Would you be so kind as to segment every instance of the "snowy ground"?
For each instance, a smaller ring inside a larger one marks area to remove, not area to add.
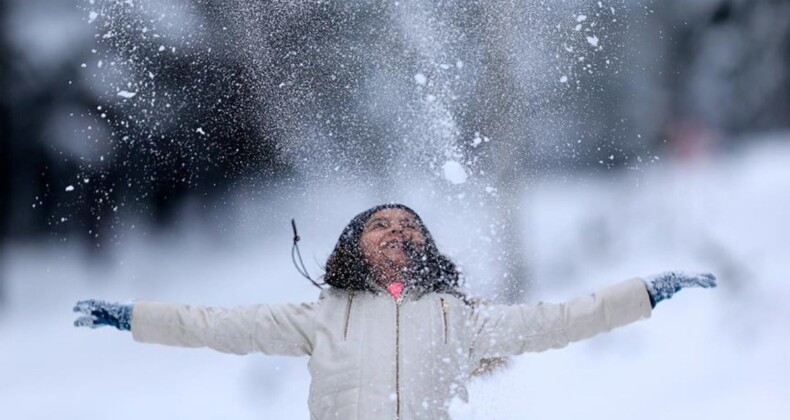
[[[552,177],[535,183],[524,195],[525,236],[536,283],[529,300],[560,301],[626,278],[676,268],[713,271],[719,276],[721,287],[712,291],[688,290],[658,307],[651,319],[561,350],[518,357],[510,368],[472,384],[470,405],[453,407],[455,419],[612,419],[787,418],[790,406],[790,240],[790,141],[758,143],[748,149],[690,164],[670,162],[630,171],[619,177]],[[324,259],[346,221],[378,199],[358,190],[339,187],[281,196],[275,201],[239,202],[218,228],[217,218],[198,218],[185,211],[180,230],[157,234],[133,231],[103,259],[93,258],[75,244],[18,244],[5,250],[0,274],[8,281],[7,300],[0,309],[0,417],[10,419],[137,419],[141,418],[242,419],[308,418],[306,401],[309,382],[305,359],[231,355],[134,343],[127,332],[73,329],[71,307],[76,300],[91,297],[119,300],[137,298],[219,305],[312,300],[317,292],[297,276],[290,263],[289,217],[296,216],[305,239],[304,252],[309,261]],[[420,211],[442,247],[466,269],[471,289],[483,290],[491,252],[478,242],[460,238],[482,220],[470,208],[447,215],[456,203],[405,194],[397,198]],[[315,196],[307,207],[301,197]]]

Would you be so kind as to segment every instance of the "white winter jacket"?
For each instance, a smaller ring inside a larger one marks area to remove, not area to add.
[[[324,290],[317,302],[301,304],[257,305],[226,309],[139,301],[133,308],[132,333],[137,341],[189,347],[209,347],[219,351],[237,354],[260,352],[268,354],[311,357],[308,365],[312,380],[309,398],[311,419],[369,420],[374,419],[449,419],[448,406],[454,397],[466,398],[466,381],[483,359],[563,347],[568,344],[650,316],[651,306],[643,280],[634,279],[563,304],[509,305],[468,305],[454,295],[406,290],[397,302],[386,292],[351,292],[333,289]]]

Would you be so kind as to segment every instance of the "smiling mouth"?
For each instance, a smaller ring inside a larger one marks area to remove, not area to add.
[[[385,249],[402,249],[404,248],[404,244],[405,242],[399,239],[395,239],[387,241],[386,241],[381,244],[380,248]]]

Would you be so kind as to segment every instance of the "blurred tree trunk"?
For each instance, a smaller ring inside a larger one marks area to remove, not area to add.
[[[502,257],[499,287],[500,299],[510,303],[522,302],[528,291],[530,278],[522,232],[523,228],[521,205],[523,201],[522,193],[529,176],[522,171],[531,142],[526,138],[524,123],[525,109],[528,105],[523,90],[519,84],[517,75],[513,73],[517,56],[513,51],[515,43],[513,28],[517,26],[519,17],[518,5],[509,1],[482,7],[485,21],[494,23],[486,34],[487,49],[485,70],[474,98],[479,102],[475,104],[475,124],[485,136],[489,137],[491,150],[489,166],[493,173],[495,187],[499,196],[494,212],[497,225],[496,245],[501,250],[498,254]]]
[[[494,50],[491,58],[492,64],[482,86],[489,96],[491,107],[482,107],[487,110],[483,126],[486,133],[492,140],[492,165],[495,187],[499,196],[494,210],[498,236],[495,243],[504,259],[501,263],[502,270],[498,288],[504,301],[511,303],[522,302],[526,296],[530,282],[530,277],[525,244],[523,240],[523,224],[521,207],[524,201],[522,193],[530,175],[522,171],[523,163],[526,158],[529,141],[519,125],[518,107],[518,87],[508,69],[506,51]]]
[[[10,149],[11,144],[10,109],[7,96],[3,93],[0,97],[0,258],[3,258],[4,249],[8,234],[8,220],[10,205],[11,166]],[[5,35],[7,31],[1,31],[0,36],[0,92],[7,92],[11,86],[8,80],[9,68],[9,51]],[[3,270],[0,270],[0,305],[5,299],[5,279],[3,275]],[[5,2],[0,2],[0,22],[7,22],[7,6]]]
[[[755,0],[751,1],[719,0],[691,8],[686,2],[675,0],[658,9],[658,17],[664,34],[665,67],[661,78],[671,98],[667,112],[666,133],[655,140],[659,146],[667,144],[676,152],[688,155],[698,149],[710,147],[712,142],[725,142],[750,141],[752,137],[746,134],[788,129],[790,121],[787,116],[790,112],[790,71],[790,2],[779,0]]]

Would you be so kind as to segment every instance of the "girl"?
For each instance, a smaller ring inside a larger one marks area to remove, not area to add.
[[[90,300],[78,302],[73,310],[85,314],[74,322],[76,326],[97,327],[107,325],[130,331],[136,341],[188,347],[209,347],[226,353],[245,354],[256,352],[279,355],[308,356],[311,379],[309,406],[312,419],[449,419],[448,408],[453,398],[467,399],[466,383],[471,376],[508,356],[557,348],[650,316],[653,306],[686,286],[715,287],[714,275],[671,272],[622,282],[591,295],[560,304],[512,305],[487,305],[469,300],[459,288],[459,273],[453,262],[440,253],[420,217],[410,208],[397,204],[380,205],[357,215],[343,231],[326,264],[325,283],[329,285],[315,302],[302,304],[256,305],[226,309],[142,301],[129,305]]]

